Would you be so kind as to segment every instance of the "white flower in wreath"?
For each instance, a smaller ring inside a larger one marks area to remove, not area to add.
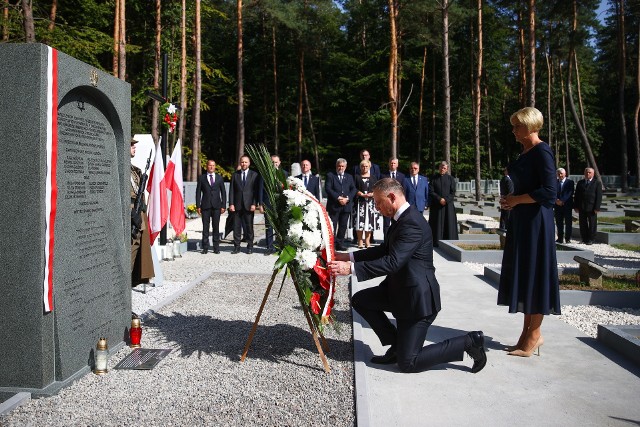
[[[303,223],[299,221],[295,220],[291,220],[289,224],[289,236],[295,240],[296,239],[302,239],[304,230],[303,229]]]
[[[314,230],[318,228],[319,218],[320,218],[317,210],[312,203],[305,208],[303,216],[303,221],[308,228]]]
[[[291,188],[300,192],[302,192],[306,189],[302,180],[298,178],[292,177],[288,177],[287,180],[287,185],[290,189]]]
[[[305,206],[308,202],[304,195],[298,191],[292,190],[284,190],[283,193],[287,198],[287,204],[291,206]]]
[[[296,259],[304,269],[312,269],[316,264],[317,260],[317,256],[315,252],[308,250],[298,250],[296,255]]]
[[[321,234],[319,230],[310,231],[305,229],[302,234],[302,247],[306,249],[315,251],[321,246],[322,242],[322,238]]]
[[[170,114],[174,114],[177,110],[177,108],[174,104],[170,104],[167,108],[167,112]]]

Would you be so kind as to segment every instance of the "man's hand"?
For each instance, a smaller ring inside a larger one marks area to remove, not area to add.
[[[224,214],[226,210],[225,208],[221,208],[221,214]]]
[[[555,203],[555,204],[559,206],[563,206],[564,204],[565,203],[561,201],[563,200],[557,199]]]
[[[231,213],[235,212],[235,206],[233,205],[229,205],[229,212],[233,212]]]
[[[256,205],[252,204],[250,207],[250,211],[253,212],[255,212],[256,208]]]
[[[264,213],[264,206],[262,205],[259,206],[259,211],[260,213]]]
[[[333,275],[338,275],[345,276],[351,274],[351,261],[331,261],[329,264],[329,269]]]
[[[445,206],[446,204],[446,200],[443,198],[441,198],[439,202],[442,205],[440,206]]]
[[[201,208],[197,208],[197,212],[200,216],[201,214]]]

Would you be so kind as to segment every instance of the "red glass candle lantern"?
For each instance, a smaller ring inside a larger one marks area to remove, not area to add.
[[[142,332],[140,320],[139,318],[133,318],[131,322],[130,335],[130,348],[141,348],[141,338]]]

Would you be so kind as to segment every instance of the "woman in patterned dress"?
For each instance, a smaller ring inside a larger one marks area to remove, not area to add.
[[[378,229],[377,225],[378,214],[374,206],[373,193],[372,189],[377,180],[370,172],[371,164],[367,159],[360,162],[360,169],[361,173],[355,177],[357,191],[352,214],[353,226],[356,233],[358,244],[358,248],[369,247],[373,230]]]

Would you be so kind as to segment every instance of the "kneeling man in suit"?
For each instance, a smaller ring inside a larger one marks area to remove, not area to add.
[[[348,254],[337,254],[337,260],[330,263],[332,273],[340,275],[354,274],[359,282],[386,275],[380,285],[357,292],[352,299],[353,308],[367,321],[382,343],[391,346],[384,355],[372,357],[371,362],[381,364],[397,363],[401,372],[413,372],[424,371],[437,364],[462,360],[466,351],[474,361],[471,372],[476,373],[483,369],[486,363],[483,331],[477,331],[423,347],[429,326],[433,323],[441,307],[439,286],[435,273],[431,230],[422,213],[406,201],[402,184],[391,178],[384,178],[376,183],[373,188],[375,205],[381,214],[392,219],[392,223],[384,240],[383,244]],[[385,312],[391,312],[396,319],[397,327],[387,318]]]

